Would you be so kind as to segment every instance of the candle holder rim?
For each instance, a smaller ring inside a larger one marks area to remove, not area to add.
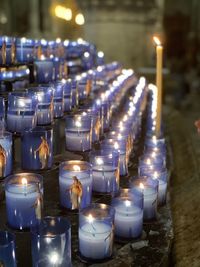
[[[92,164],[88,163],[90,162],[79,160],[65,160],[67,161],[63,161],[59,164],[59,168],[61,168],[66,165],[78,165],[78,167],[80,163],[81,164],[86,166],[88,167],[84,169],[79,171],[75,171],[76,172],[87,171],[85,170],[90,171],[92,167]],[[70,170],[66,170],[69,171],[73,171],[75,170],[68,169]]]
[[[94,219],[101,220],[107,219],[114,218],[115,211],[113,207],[110,205],[102,203],[91,203],[89,206],[80,210],[80,215],[85,216],[83,217],[87,217],[87,215],[90,214],[89,210],[90,211],[91,209],[91,213],[93,215],[92,210],[99,209],[102,210],[106,210],[107,212],[108,213],[104,216],[98,217],[94,217]],[[85,214],[86,213],[88,212],[88,214]],[[106,208],[103,208],[104,207]]]
[[[63,230],[59,231],[60,227],[59,228],[55,233],[51,234],[51,236],[48,235],[48,233],[42,235],[45,238],[52,237],[56,237],[57,235],[61,235],[66,234],[67,231],[71,230],[71,223],[69,219],[65,217],[61,216],[45,216],[40,222],[38,225],[30,227],[30,230],[31,234],[37,235],[38,237],[41,236],[43,229],[44,231],[45,226],[48,226],[44,224],[47,223],[49,223],[52,219],[55,220],[55,224],[51,226],[56,228],[56,226],[58,227],[58,225],[56,225],[56,223],[58,223],[58,221],[65,224],[61,227],[63,227]]]
[[[0,139],[6,136],[11,137],[14,135],[10,132],[8,131],[3,131],[5,130],[1,131],[0,132]]]
[[[140,176],[142,177],[138,177],[134,179],[133,176],[130,180],[131,188],[136,188],[137,190],[137,187],[141,182],[144,186],[144,188],[151,188],[157,190],[158,190],[158,181],[155,180],[147,176]]]
[[[22,135],[32,132],[33,133],[43,133],[53,131],[53,127],[49,125],[45,126],[38,126],[40,125],[37,126],[33,128],[32,127],[26,128],[24,129]]]
[[[33,183],[35,186],[36,182],[37,184],[38,182],[43,189],[43,176],[39,174],[34,173],[20,172],[18,173],[12,174],[5,178],[4,183],[4,188],[7,189],[7,185],[8,186],[10,185],[9,182],[12,181],[13,178],[19,179],[20,177],[23,178],[23,177],[27,178],[31,176],[31,177],[36,178],[37,176],[38,180],[38,181]],[[21,186],[21,184],[17,183],[13,183],[12,185],[19,186]],[[19,193],[15,193],[18,194],[22,194],[20,191]],[[33,193],[35,191],[34,189]]]

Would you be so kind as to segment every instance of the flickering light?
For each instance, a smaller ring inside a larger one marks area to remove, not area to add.
[[[76,165],[74,165],[73,168],[74,171],[80,171],[81,170],[80,166]]]
[[[90,214],[89,214],[87,218],[89,223],[92,223],[94,220],[93,216]]]
[[[70,8],[66,8],[60,5],[57,5],[55,8],[55,15],[59,18],[63,19],[67,21],[70,21],[72,18],[72,10]]]
[[[78,13],[75,18],[75,21],[77,25],[84,25],[85,21],[84,17],[82,13]]]

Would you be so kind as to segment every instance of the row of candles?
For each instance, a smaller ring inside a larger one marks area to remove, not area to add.
[[[79,218],[79,251],[83,258],[93,260],[100,260],[108,258],[112,255],[113,238],[114,234],[121,238],[138,238],[142,233],[143,218],[147,220],[155,219],[157,210],[157,198],[161,204],[165,204],[166,188],[163,188],[163,184],[160,180],[167,182],[166,157],[166,149],[164,139],[159,140],[152,136],[154,122],[155,122],[153,106],[155,108],[153,95],[149,107],[147,133],[150,137],[146,138],[144,155],[139,162],[139,178],[130,181],[130,188],[123,189],[119,189],[119,173],[123,175],[127,174],[127,168],[124,173],[123,163],[127,166],[128,160],[133,143],[140,129],[142,111],[144,110],[147,91],[147,87],[143,78],[141,78],[138,83],[134,92],[125,105],[124,112],[121,120],[117,123],[113,122],[111,130],[101,144],[101,150],[92,152],[90,156],[91,162],[75,161],[62,162],[59,169],[60,200],[61,206],[71,209],[80,209]],[[66,218],[55,218],[49,217],[42,219],[43,182],[40,175],[28,173],[24,173],[11,176],[7,178],[5,187],[8,222],[11,227],[19,229],[23,229],[31,227],[32,243],[33,266],[37,266],[38,263],[48,264],[48,266],[52,266],[64,264],[69,267],[71,263],[70,232],[70,223],[66,222]],[[91,204],[91,196],[92,188],[96,191],[103,193],[119,193],[112,200],[111,206],[103,204]],[[64,233],[65,245],[59,243]],[[145,178],[140,176],[145,174]]]
[[[43,56],[48,59],[52,59],[52,58],[56,59],[63,60],[71,58],[76,58],[84,56],[87,60],[91,59],[93,64],[94,59],[97,55],[96,47],[92,44],[87,42],[80,38],[76,41],[71,41],[67,40],[63,41],[59,38],[55,40],[50,40],[50,41],[43,39],[39,40],[29,39],[24,37],[20,38],[4,36],[0,36],[0,66],[20,64],[24,64],[33,63],[34,60],[39,59]],[[98,56],[103,57],[103,52]]]
[[[63,94],[58,98],[51,85],[40,86],[30,88],[26,91],[22,92],[17,91],[8,94],[8,108],[6,113],[5,108],[4,98],[0,98],[0,104],[1,130],[0,134],[1,156],[1,164],[0,173],[1,177],[7,177],[12,171],[12,132],[21,133],[22,168],[28,170],[38,170],[52,167],[53,159],[53,128],[47,124],[53,122],[53,117],[58,118],[63,117],[65,110],[71,111],[72,107],[77,106],[81,98],[79,87],[75,81],[69,80],[59,82],[59,89],[63,91],[63,87],[67,86],[68,95]],[[120,88],[132,78],[129,77],[132,72],[124,70],[122,75],[110,86],[109,90],[98,98],[96,103],[89,108],[81,109],[76,115],[65,115],[66,124],[65,128],[66,144],[66,149],[73,151],[83,151],[90,150],[93,143],[99,141],[100,134],[109,127],[110,117],[114,106],[107,100],[111,95],[116,96],[116,99],[123,96],[124,92],[120,92]],[[115,62],[114,71],[107,71],[112,80],[116,75],[115,72],[118,67]],[[87,80],[82,84],[83,95],[86,95],[87,87]],[[41,155],[42,151],[47,153],[45,160],[41,161]],[[79,93],[73,99],[73,90]],[[96,89],[96,84],[92,83],[91,87]],[[3,130],[4,124],[6,124],[6,128],[9,132]],[[34,105],[35,109],[31,109]],[[46,103],[48,99],[50,102]]]
[[[158,111],[158,101],[160,101],[160,92],[153,90],[151,86],[147,87],[145,79],[141,78],[125,105],[122,117],[119,121],[112,120],[112,127],[100,144],[100,151],[91,151],[90,156],[90,162],[78,161],[69,161],[61,163],[59,169],[60,204],[67,209],[79,209],[79,251],[82,259],[89,261],[97,261],[107,259],[112,256],[114,235],[118,238],[127,240],[141,237],[144,221],[156,219],[158,204],[165,204],[168,176],[166,165],[166,146],[165,141],[162,137],[162,131],[158,131]],[[30,173],[20,173],[8,177],[5,182],[7,220],[10,227],[21,230],[30,228],[32,239],[32,250],[33,266],[71,266],[71,226],[68,220],[62,217],[48,217],[42,218],[43,194],[43,179],[41,175]],[[68,120],[65,132],[69,134],[73,128],[72,132],[77,138],[79,146],[70,147],[70,142],[67,146],[68,135],[66,137],[66,147],[73,151],[86,151],[92,148],[82,144],[89,138],[85,138],[81,131],[90,128],[90,136],[92,136],[92,131],[91,122],[94,118],[88,121],[88,114],[96,110],[95,108],[100,105],[100,121],[102,132],[109,129],[111,114],[116,110],[128,89],[134,85],[133,80],[128,78],[134,75],[128,71],[119,76],[90,109],[72,117]],[[119,185],[119,177],[127,174],[130,153],[139,135],[142,115],[147,103],[147,94],[150,90],[150,98],[148,107],[147,124],[144,155],[139,159],[138,177],[130,179],[130,187],[121,189]],[[14,236],[7,232],[0,232],[6,246],[4,246],[6,251],[4,260],[9,262],[10,266],[16,266]],[[97,192],[113,194],[111,205],[99,204],[91,204],[92,189]],[[38,153],[42,166],[48,154]],[[43,147],[48,151],[47,141]],[[128,79],[128,86],[124,81]],[[104,107],[105,98],[107,102]],[[45,138],[41,139],[43,144]],[[39,147],[34,153],[40,150]]]

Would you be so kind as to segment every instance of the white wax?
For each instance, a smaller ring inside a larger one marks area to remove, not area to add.
[[[115,224],[115,234],[120,237],[127,238],[134,238],[138,237],[142,234],[143,220],[143,210],[138,207],[134,205],[129,206],[131,207],[126,207],[123,202],[114,207],[116,212],[115,215],[114,226]]]
[[[103,222],[95,222],[91,223],[87,223],[85,224],[80,228],[79,226],[79,248],[80,252],[84,257],[92,259],[103,259],[111,256],[112,252],[113,240],[112,226],[108,225]]]
[[[143,192],[144,196],[144,220],[148,220],[155,219],[157,215],[157,208],[158,200],[157,202],[158,195],[157,191],[153,188],[149,187],[144,187],[144,189],[141,189],[138,185],[138,189],[142,192]]]
[[[119,177],[117,177],[117,173],[116,168],[110,165],[105,165],[101,166],[93,166],[92,174],[93,180],[93,191],[100,192],[111,192],[116,191],[119,183]]]

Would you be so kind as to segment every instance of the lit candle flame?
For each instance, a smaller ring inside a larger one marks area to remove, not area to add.
[[[127,200],[125,202],[126,207],[130,207],[131,205],[131,201]]]
[[[158,179],[158,172],[154,172],[154,177],[152,178],[157,179]]]
[[[22,178],[21,182],[23,186],[24,185],[27,186],[27,179],[26,178]]]
[[[80,171],[81,170],[80,166],[76,165],[74,165],[73,168],[74,171]]]
[[[117,149],[119,149],[119,145],[116,141],[114,144],[114,148]]]
[[[119,140],[120,138],[121,140],[122,136],[119,132],[118,137]]]
[[[146,162],[149,166],[151,164],[151,160],[148,158],[146,161]]]
[[[125,121],[123,122],[127,121],[128,117],[127,115],[124,115],[123,121]]]
[[[96,161],[96,162],[98,165],[102,165],[104,163],[102,159],[101,158],[97,158]]]
[[[144,187],[143,183],[140,183],[139,186],[141,189],[144,189]]]
[[[49,259],[52,264],[54,264],[58,263],[59,257],[59,256],[56,252],[53,252],[49,255]]]
[[[80,128],[82,125],[80,121],[78,119],[75,123],[76,127]]]
[[[94,219],[92,215],[90,213],[87,218],[89,223],[93,223]]]
[[[154,35],[153,40],[156,45],[157,46],[161,46],[161,43],[159,38],[155,36]]]

